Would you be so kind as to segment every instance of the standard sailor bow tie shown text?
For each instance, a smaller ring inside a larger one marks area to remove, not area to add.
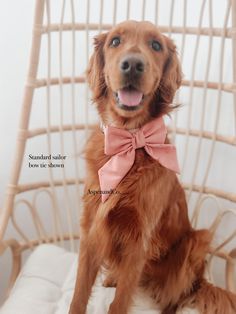
[[[65,163],[67,156],[59,153],[55,154],[51,154],[47,155],[42,153],[42,154],[35,155],[31,154],[28,155],[28,167],[31,168],[63,168],[65,167]]]

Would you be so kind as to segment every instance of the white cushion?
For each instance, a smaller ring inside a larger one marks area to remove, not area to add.
[[[72,297],[75,282],[77,267],[77,255],[54,245],[48,244],[43,244],[35,249],[28,259],[18,277],[9,297],[0,310],[0,314],[67,314]],[[88,306],[87,314],[106,314],[110,304],[114,298],[115,288],[104,288],[102,285],[102,275],[99,275],[94,286],[93,291]],[[133,305],[129,314],[159,314],[158,307],[151,298],[140,289],[138,289],[135,295]],[[186,310],[182,313],[194,314],[198,312],[191,310]]]

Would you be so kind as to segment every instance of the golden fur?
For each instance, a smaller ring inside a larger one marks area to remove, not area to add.
[[[107,268],[108,274],[104,286],[116,286],[115,297],[109,309],[109,314],[126,314],[132,301],[132,296],[137,285],[143,286],[159,304],[163,314],[172,314],[185,305],[197,307],[201,313],[212,314],[236,314],[236,296],[219,288],[214,287],[204,280],[205,259],[211,239],[211,234],[206,230],[194,230],[190,225],[184,192],[174,172],[165,168],[145,153],[144,149],[137,149],[134,165],[117,188],[117,194],[112,194],[105,203],[101,203],[101,196],[88,193],[88,189],[99,190],[98,170],[105,164],[109,157],[104,154],[104,135],[98,127],[93,133],[87,144],[86,150],[87,172],[84,199],[84,209],[81,220],[81,238],[78,271],[75,290],[69,314],[84,314],[94,281],[101,266]],[[99,35],[95,40],[95,52],[91,58],[88,73],[88,81],[93,92],[93,98],[103,123],[127,129],[137,128],[154,118],[167,113],[174,109],[171,105],[175,93],[181,82],[181,71],[173,42],[162,34],[151,23],[128,21],[117,26],[108,33]],[[118,69],[119,60],[128,53],[142,55],[145,65],[145,70],[142,76],[136,80],[135,86],[144,93],[143,105],[135,111],[126,111],[116,106],[114,92],[122,86],[123,79]],[[148,44],[152,38],[159,41],[162,47],[161,51],[153,51]],[[110,41],[116,36],[120,36],[122,40],[118,47],[110,47]]]

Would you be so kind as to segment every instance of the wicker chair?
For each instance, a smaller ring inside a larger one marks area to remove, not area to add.
[[[209,0],[187,1],[137,0],[117,1],[92,0],[74,1],[36,0],[31,53],[27,79],[25,87],[16,147],[15,159],[9,184],[6,189],[5,201],[0,213],[0,256],[9,248],[12,254],[12,267],[8,290],[10,291],[21,269],[22,258],[36,247],[44,243],[54,243],[71,251],[77,251],[79,240],[79,214],[82,208],[81,197],[83,192],[84,164],[82,149],[91,129],[98,119],[94,106],[89,104],[90,94],[85,81],[84,73],[92,48],[92,38],[99,32],[108,30],[119,21],[127,19],[149,20],[158,25],[159,29],[175,40],[183,66],[184,78],[182,86],[176,97],[176,102],[182,105],[180,109],[174,113],[168,122],[168,126],[172,141],[176,143],[181,167],[181,181],[186,191],[193,227],[207,227],[215,232],[215,239],[207,260],[209,280],[236,292],[236,279],[234,271],[236,260],[236,168],[235,164],[236,150],[236,0],[215,1]],[[51,155],[51,159],[37,160],[30,158],[30,154],[34,156]],[[66,159],[52,159],[60,154]],[[57,16],[59,2],[61,6],[61,14]],[[40,119],[45,123],[38,125]]]

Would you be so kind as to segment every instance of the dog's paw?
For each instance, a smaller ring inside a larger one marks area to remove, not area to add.
[[[108,277],[103,281],[103,286],[106,287],[116,287],[117,284],[115,279],[110,275],[106,276]]]
[[[82,306],[79,304],[75,303],[71,303],[70,308],[68,314],[86,314],[86,307]]]

